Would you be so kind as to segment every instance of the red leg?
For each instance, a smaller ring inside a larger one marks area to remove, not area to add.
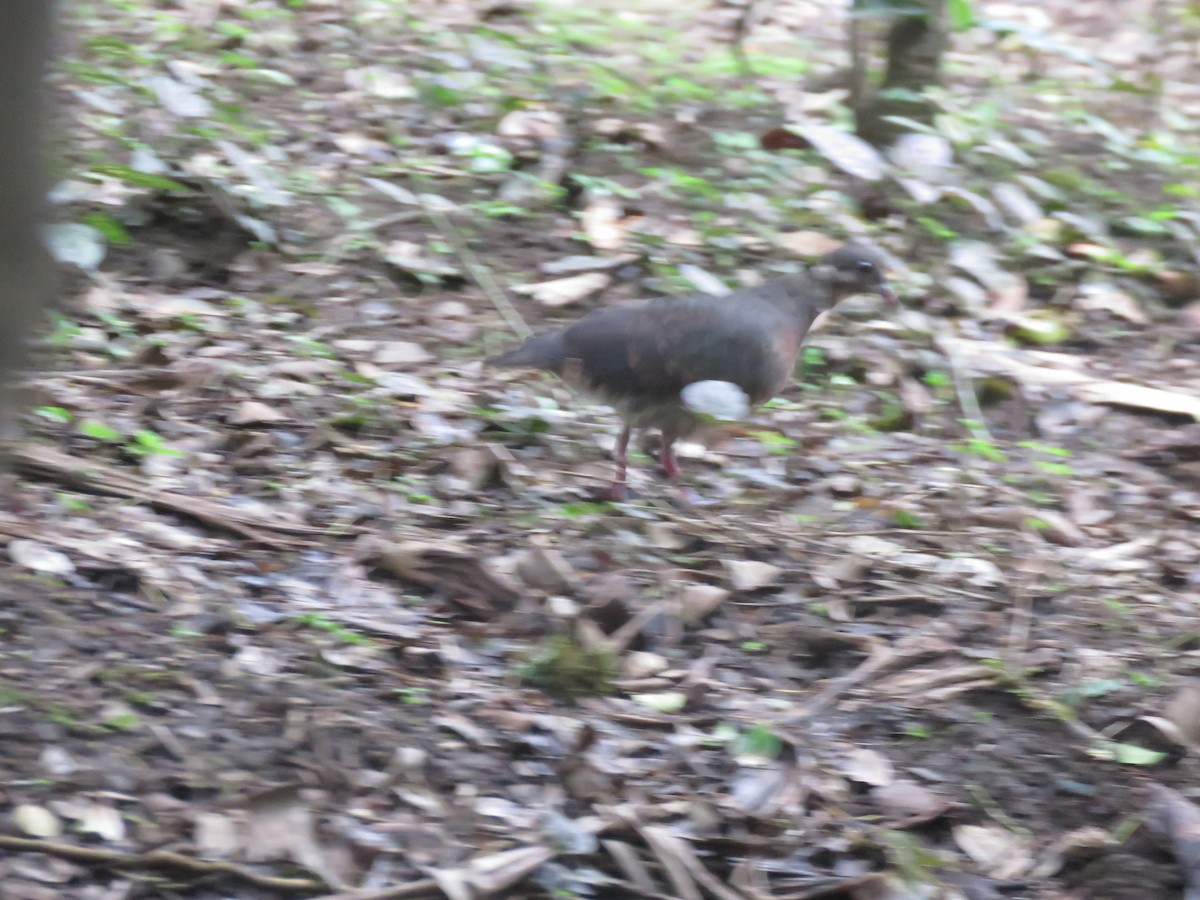
[[[609,499],[616,500],[624,499],[626,495],[627,450],[631,435],[631,426],[625,423],[618,437],[614,450],[614,458],[616,465],[614,480],[608,491]]]
[[[669,440],[664,436],[663,440],[664,442],[660,457],[661,464],[668,478],[673,480],[678,478],[680,474],[680,470],[673,449],[674,440]]]

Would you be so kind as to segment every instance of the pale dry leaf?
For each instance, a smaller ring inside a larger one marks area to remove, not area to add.
[[[378,178],[363,178],[364,183],[400,204],[405,205],[419,205],[419,200],[416,194],[406,188]]]
[[[1006,317],[1017,313],[1024,309],[1027,303],[1029,291],[1028,284],[1024,277],[1011,272],[1009,277],[1000,284],[991,289],[991,297],[987,305],[987,312],[991,315],[999,317]]]
[[[718,586],[703,584],[689,584],[680,593],[680,605],[681,617],[687,625],[699,625],[731,595],[729,591]]]
[[[816,585],[824,589],[833,591],[844,585],[860,582],[870,568],[866,559],[852,553],[845,553],[823,562],[811,569],[810,576]]]
[[[344,79],[347,86],[382,99],[413,99],[417,92],[407,75],[397,70],[380,65],[375,65],[345,71]]]
[[[765,562],[750,560],[723,560],[722,563],[733,589],[739,591],[754,591],[770,585],[776,583],[783,571],[780,567]]]
[[[937,342],[958,360],[978,373],[1008,377],[1024,386],[1064,389],[1078,399],[1087,402],[1147,409],[1179,415],[1187,415],[1200,421],[1200,396],[1190,393],[1109,380],[1093,376],[1082,370],[1085,361],[1066,354],[998,349],[994,342],[976,341],[942,334]]]
[[[573,275],[588,272],[607,271],[636,261],[636,254],[619,254],[614,256],[599,256],[577,255],[569,256],[539,264],[538,269],[546,274],[560,276]]]
[[[1180,324],[1185,331],[1193,335],[1200,335],[1200,302],[1194,302],[1182,308],[1179,313],[1179,318]]]
[[[659,674],[667,670],[670,665],[669,661],[661,655],[645,651],[634,651],[627,654],[622,661],[622,666],[626,677],[633,679],[640,679]]]
[[[498,895],[522,881],[556,855],[555,850],[540,846],[526,846],[504,851],[473,859],[466,866],[469,880],[474,889],[470,897],[490,897]]]
[[[531,138],[542,140],[560,139],[566,137],[566,126],[562,116],[552,110],[544,109],[515,109],[506,114],[497,125],[497,134],[504,137]]]
[[[254,425],[275,424],[288,421],[289,417],[273,407],[258,401],[247,400],[239,404],[231,414],[227,421],[232,425]]]
[[[581,274],[544,282],[515,286],[513,292],[530,296],[546,307],[553,308],[560,308],[576,304],[604,289],[612,282],[611,276],[601,272],[586,272]]]
[[[1130,295],[1111,284],[1103,283],[1082,285],[1074,303],[1081,310],[1107,312],[1136,324],[1144,325],[1150,323],[1148,318],[1136,300]]]
[[[945,186],[942,190],[945,195],[956,197],[964,201],[982,217],[988,228],[997,231],[1004,231],[1006,226],[997,208],[990,200],[975,192],[956,186]]]
[[[459,268],[441,260],[417,243],[399,239],[389,243],[384,249],[382,255],[386,262],[408,272],[439,277],[459,275]]]
[[[850,780],[876,787],[887,786],[895,781],[895,770],[890,760],[879,752],[868,748],[854,748],[848,752],[839,765],[840,771]]]
[[[50,810],[42,806],[30,804],[20,804],[13,809],[10,815],[13,823],[20,832],[38,838],[56,838],[61,836],[63,832],[63,826],[59,818]]]
[[[95,803],[89,803],[81,806],[77,811],[75,828],[83,834],[95,834],[103,840],[110,842],[118,842],[124,839],[126,831],[123,819],[120,813],[111,806]]]
[[[808,123],[799,125],[790,125],[789,128],[810,142],[817,151],[836,166],[851,175],[866,180],[879,180],[887,170],[887,163],[877,150],[864,140],[846,131],[828,126]]]
[[[686,538],[670,523],[659,521],[647,523],[645,530],[646,537],[653,546],[659,549],[678,550],[686,546]]]
[[[40,573],[61,576],[69,575],[75,573],[75,566],[67,555],[35,540],[25,539],[14,539],[8,543],[8,555],[16,565]]]
[[[680,691],[663,691],[631,694],[630,699],[634,702],[661,713],[676,713],[682,711],[687,703],[687,693]]]
[[[1006,583],[1006,577],[996,564],[984,559],[972,557],[953,557],[936,561],[936,568],[939,574],[953,578],[963,578],[967,584],[978,587],[993,587]]]
[[[566,592],[576,577],[571,565],[559,551],[551,548],[533,547],[526,551],[517,563],[516,574],[528,585],[550,593],[561,593]]]
[[[481,34],[476,33],[467,35],[467,47],[470,54],[474,59],[485,66],[527,71],[533,68],[535,64],[527,53],[508,43],[488,38]]]
[[[107,251],[107,243],[102,233],[92,226],[80,223],[52,223],[44,227],[42,232],[47,246],[55,260],[61,264],[72,265],[86,272],[94,272],[105,258]]]
[[[917,179],[908,177],[897,177],[896,181],[918,205],[928,205],[938,201],[946,189],[939,185],[933,185]]]
[[[389,396],[400,398],[422,398],[430,396],[434,391],[430,385],[419,377],[404,373],[394,372],[380,372],[374,376],[375,384],[381,391]]]
[[[835,250],[841,246],[842,242],[821,232],[803,230],[778,234],[774,238],[774,242],[783,249],[802,257],[820,257]]]
[[[948,140],[938,135],[915,132],[909,132],[900,136],[888,151],[888,155],[893,165],[923,181],[938,183],[944,183],[949,176],[953,161],[953,147]]]
[[[223,317],[227,315],[227,311],[209,302],[195,298],[180,296],[169,297],[135,294],[129,294],[126,298],[128,305],[148,318],[174,318],[186,316],[207,317]]]
[[[1005,880],[1018,878],[1028,872],[1034,863],[1028,841],[1008,830],[995,825],[962,825],[953,826],[952,833],[956,844],[985,872],[992,877]]]
[[[1185,743],[1200,745],[1200,682],[1192,680],[1182,685],[1168,703],[1164,711],[1166,718],[1178,727],[1185,738]]]
[[[228,815],[212,812],[201,812],[196,815],[193,833],[193,840],[201,856],[212,858],[228,858],[234,856],[242,845],[237,825]]]
[[[949,808],[949,803],[943,798],[926,788],[911,781],[899,780],[886,785],[872,788],[869,793],[872,802],[889,818],[905,820],[912,819],[928,820],[939,816]]]
[[[715,296],[724,296],[730,293],[731,289],[719,278],[698,266],[688,263],[678,265],[678,274],[684,278],[698,291]]]
[[[188,85],[162,74],[148,77],[143,83],[154,95],[160,105],[171,114],[183,118],[204,118],[212,115],[212,105],[206,98],[199,94],[193,86]]]
[[[332,866],[322,842],[317,840],[315,819],[296,786],[290,785],[268,791],[255,797],[247,809],[246,832],[243,844],[248,860],[267,862],[283,859],[290,860],[318,874],[332,886],[341,885],[342,879]]]
[[[992,196],[998,205],[1017,225],[1026,226],[1043,219],[1044,213],[1040,206],[1033,200],[1019,187],[1013,183],[1006,182],[995,185],[992,189]]]
[[[626,240],[626,229],[622,222],[624,214],[622,207],[618,200],[610,195],[597,192],[592,192],[580,217],[584,234],[592,246],[600,250],[615,250],[620,248]]]
[[[374,353],[372,358],[375,363],[382,366],[413,366],[433,360],[433,355],[419,344],[408,341],[388,341],[381,344]]]

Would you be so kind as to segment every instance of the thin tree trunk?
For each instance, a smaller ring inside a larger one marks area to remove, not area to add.
[[[7,381],[21,361],[23,339],[52,288],[52,266],[40,234],[46,195],[45,149],[43,143],[46,124],[44,76],[50,54],[56,4],[45,0],[3,0],[0,4],[0,444],[13,418],[13,394]]]
[[[887,144],[906,129],[886,119],[891,115],[926,122],[931,121],[935,110],[932,103],[920,96],[926,87],[939,84],[941,80],[941,62],[948,40],[948,26],[945,0],[907,0],[907,6],[920,5],[922,11],[897,15],[890,23],[887,38],[887,63],[883,79],[877,92],[868,97],[864,96],[856,107],[856,130],[861,137],[878,145]],[[855,9],[863,8],[863,0],[856,0]]]

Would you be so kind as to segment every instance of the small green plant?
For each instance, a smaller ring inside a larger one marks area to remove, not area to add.
[[[559,508],[559,513],[563,516],[569,518],[581,518],[591,516],[607,515],[616,509],[611,503],[602,502],[579,501],[562,504]]]
[[[920,529],[925,527],[923,520],[916,514],[908,510],[902,509],[894,509],[891,513],[892,520],[899,528],[914,529]]]
[[[403,687],[395,689],[396,696],[400,698],[401,702],[408,705],[428,705],[431,701],[428,689],[423,687]]]
[[[953,451],[978,456],[991,462],[1003,463],[1008,460],[1008,455],[996,447],[994,443],[985,438],[977,437],[971,437],[963,444],[953,445],[949,448]]]
[[[183,452],[167,445],[163,437],[155,432],[143,429],[134,432],[130,441],[126,444],[125,449],[133,455],[142,457],[154,455],[173,456],[182,456]]]
[[[312,613],[296,616],[295,620],[298,624],[324,632],[347,644],[358,645],[367,644],[371,641],[364,635],[333,620],[325,614],[319,613]]]
[[[783,742],[768,725],[755,725],[741,733],[734,745],[735,754],[754,756],[776,760],[783,748]]]
[[[523,683],[539,689],[557,699],[570,703],[582,697],[603,695],[611,692],[611,682],[617,671],[616,661],[608,650],[586,648],[567,635],[556,635],[547,639],[537,646],[517,668],[517,674]]]
[[[756,438],[767,452],[773,455],[787,455],[798,445],[797,441],[784,435],[771,431],[753,431],[749,435]]]
[[[84,435],[101,441],[116,442],[122,439],[122,434],[104,423],[92,420],[86,420],[80,423],[79,428],[80,433]]]
[[[58,424],[69,424],[73,419],[73,415],[67,410],[61,407],[44,406],[36,409],[35,413],[51,422]]]

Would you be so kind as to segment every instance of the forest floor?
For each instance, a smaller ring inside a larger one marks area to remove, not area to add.
[[[75,7],[55,83],[61,104],[58,254],[74,266],[25,386],[29,409],[0,512],[0,814],[0,893],[6,898],[280,897],[1067,898],[1177,898],[1199,873],[1187,839],[1200,772],[1200,623],[1200,217],[1195,210],[1199,101],[1190,22],[1164,29],[1148,4],[976,4],[981,23],[955,35],[936,127],[887,158],[848,139],[846,22],[815,0],[760,4],[744,42],[747,73],[730,50],[738,5],[216,0],[175,4],[107,0]],[[617,420],[550,379],[485,371],[480,360],[534,330],[634,297],[749,283],[814,258],[834,239],[869,238],[893,256],[901,313],[866,298],[847,302],[811,336],[791,388],[714,447],[684,447],[685,477],[707,503],[685,506],[645,452],[634,455],[630,501],[600,502]]]

